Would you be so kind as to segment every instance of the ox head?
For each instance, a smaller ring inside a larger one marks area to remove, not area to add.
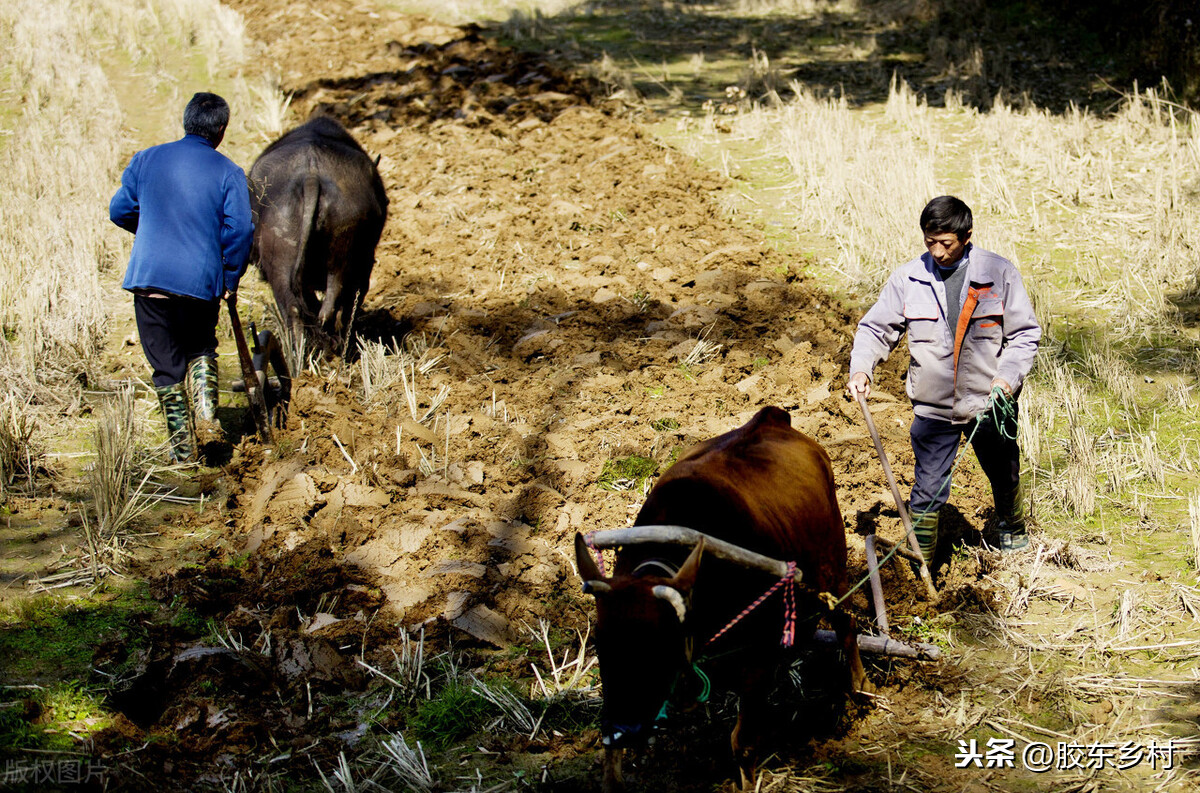
[[[577,533],[575,540],[577,568],[583,581],[583,591],[595,596],[597,607],[596,645],[603,691],[602,734],[605,746],[614,749],[644,741],[650,736],[669,696],[677,674],[688,663],[687,642],[688,605],[703,551],[703,540],[698,544],[675,575],[671,577],[654,575],[638,576],[622,575],[606,578],[600,572],[582,536]]]

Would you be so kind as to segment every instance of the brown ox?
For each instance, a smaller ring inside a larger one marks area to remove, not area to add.
[[[619,554],[612,578],[602,576],[583,538],[576,534],[576,560],[586,591],[595,595],[597,606],[596,642],[603,691],[602,730],[605,746],[604,791],[622,791],[622,749],[649,736],[676,679],[689,666],[690,652],[726,655],[724,677],[739,696],[739,716],[730,740],[744,780],[752,779],[767,703],[777,670],[790,658],[780,639],[784,622],[783,597],[777,592],[704,651],[702,646],[772,585],[771,575],[710,557],[701,562],[703,543],[693,549],[658,543],[624,545]],[[828,614],[849,662],[848,681],[858,691],[868,686],[859,655],[853,619],[840,610],[830,614],[819,593],[845,594],[847,549],[829,458],[817,442],[793,429],[786,411],[768,406],[744,426],[692,448],[660,478],[640,512],[636,524],[685,526],[765,556],[795,562],[802,575],[796,606],[805,639],[815,627],[806,617]]]

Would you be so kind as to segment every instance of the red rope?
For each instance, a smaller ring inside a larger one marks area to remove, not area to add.
[[[795,563],[790,563],[784,591],[784,625],[781,643],[783,647],[792,647],[795,636],[796,613],[794,587],[794,577]]]
[[[791,647],[794,641],[796,617],[794,587],[794,576],[797,565],[793,562],[788,562],[788,569],[786,574],[712,637],[706,642],[706,646],[719,638],[759,606],[781,586],[784,586],[784,625],[781,643],[783,647]]]
[[[584,535],[586,544],[593,553],[596,559],[599,572],[602,577],[606,577],[605,562],[601,551],[597,550],[593,542],[595,531],[588,532]]]

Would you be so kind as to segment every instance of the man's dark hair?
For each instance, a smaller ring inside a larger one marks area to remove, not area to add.
[[[183,125],[185,133],[199,135],[216,144],[222,140],[230,115],[229,105],[221,96],[206,92],[196,92],[186,107],[183,116]]]
[[[920,227],[924,234],[954,233],[960,241],[964,241],[973,228],[973,217],[970,208],[961,200],[953,196],[940,196],[931,200],[925,207],[920,216]]]

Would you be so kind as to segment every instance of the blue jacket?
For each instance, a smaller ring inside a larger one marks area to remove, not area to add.
[[[121,186],[111,200],[109,210],[112,222],[136,235],[123,287],[128,290],[150,290],[207,300],[219,299],[225,290],[236,290],[249,256],[253,235],[248,185],[243,170],[219,152],[204,136],[189,134],[177,141],[156,146],[136,153],[122,175]]]

